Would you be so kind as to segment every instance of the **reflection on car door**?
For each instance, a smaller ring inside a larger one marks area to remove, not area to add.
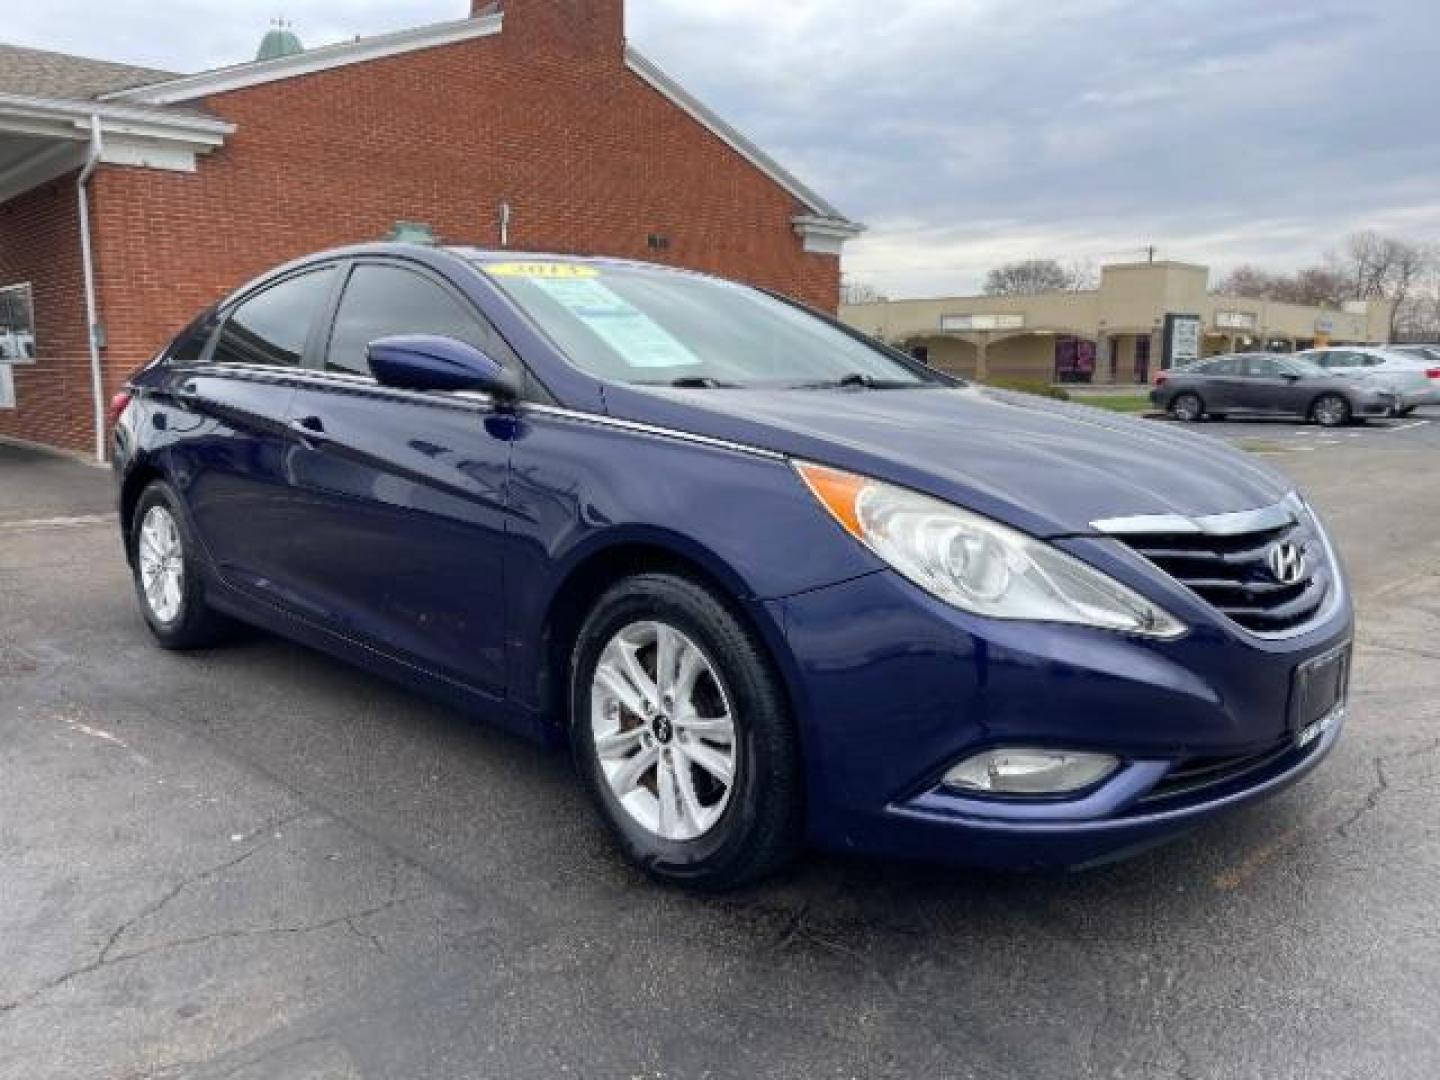
[[[1286,378],[1277,357],[1262,355],[1249,355],[1242,359],[1244,375],[1244,404],[1247,409],[1265,413],[1285,413],[1295,411],[1291,399],[1296,396],[1293,381]]]
[[[1220,357],[1208,362],[1205,371],[1205,383],[1202,391],[1208,412],[1225,412],[1243,406],[1243,381],[1239,358],[1233,357]]]
[[[503,554],[512,421],[481,396],[414,392],[379,387],[369,376],[365,347],[376,338],[403,333],[438,334],[466,340],[504,363],[519,363],[470,303],[441,279],[404,263],[363,260],[351,268],[318,369],[297,391],[290,405],[290,424],[302,441],[294,456],[294,480],[307,499],[303,567],[306,607],[342,633],[487,691],[498,694],[504,687]]]
[[[332,266],[307,271],[263,288],[221,315],[218,337],[199,357],[174,358],[162,396],[164,424],[178,439],[168,449],[170,474],[181,489],[195,530],[222,578],[233,587],[271,597],[287,588],[286,555],[295,533],[297,509],[287,483],[287,453],[295,443],[287,428],[287,415],[307,345],[338,279],[338,267]]]

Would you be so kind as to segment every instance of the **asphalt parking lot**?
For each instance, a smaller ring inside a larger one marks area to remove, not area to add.
[[[1327,515],[1352,571],[1360,617],[1348,731],[1324,768],[1280,797],[1131,862],[1078,874],[1029,877],[812,856],[782,880],[716,900],[650,886],[612,852],[560,756],[547,754],[304,649],[255,633],[224,649],[180,657],[152,647],[135,607],[110,512],[109,476],[95,469],[0,446],[0,1078],[212,1078],[837,1077],[1436,1077],[1440,1068],[1440,493],[1440,409],[1330,434],[1290,423],[1205,424],[1195,430],[1235,441],[1292,474]]]

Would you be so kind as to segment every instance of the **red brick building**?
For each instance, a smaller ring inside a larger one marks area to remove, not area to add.
[[[624,42],[623,0],[506,0],[477,6],[468,18],[186,76],[0,45],[0,436],[93,453],[96,408],[198,309],[269,266],[319,248],[388,236],[405,223],[423,223],[441,242],[630,256],[689,266],[772,287],[831,310],[838,306],[840,248],[859,228]]]

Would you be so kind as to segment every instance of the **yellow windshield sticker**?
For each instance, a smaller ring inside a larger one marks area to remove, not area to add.
[[[524,263],[516,262],[487,264],[483,267],[484,271],[491,276],[502,277],[519,277],[537,279],[586,279],[598,277],[600,272],[590,265],[556,262],[540,262]]]

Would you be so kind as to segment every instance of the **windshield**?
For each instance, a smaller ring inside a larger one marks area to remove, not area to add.
[[[479,267],[542,328],[576,366],[600,379],[635,384],[717,387],[856,385],[890,387],[937,385],[883,351],[798,308],[753,289],[698,275],[639,267],[537,261],[530,263],[478,263]]]

